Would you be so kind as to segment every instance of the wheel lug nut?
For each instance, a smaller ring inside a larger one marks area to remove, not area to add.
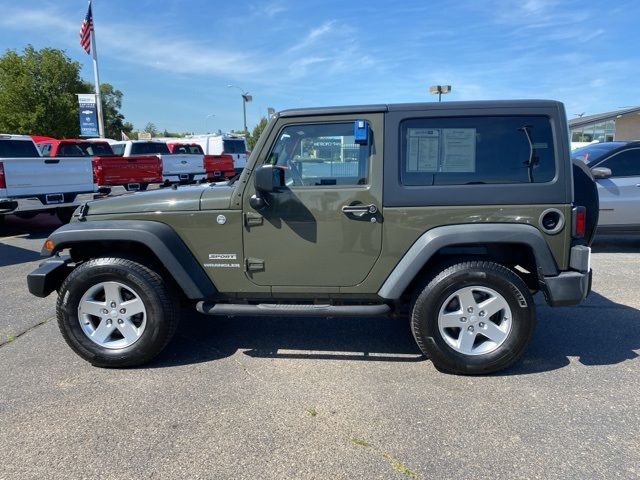
[[[486,314],[486,312],[484,311],[480,311],[479,314],[480,317],[484,317]]]
[[[107,326],[111,326],[112,325],[112,321],[111,319],[107,319],[106,322]]]
[[[115,308],[116,306],[116,302],[114,301],[112,301],[110,305],[112,307],[110,308]]]
[[[485,327],[485,323],[484,322],[480,322],[479,325],[479,327],[483,328]]]
[[[119,319],[117,320],[118,324],[122,324],[124,323],[123,319]]]
[[[462,322],[466,322],[467,320],[467,318],[465,317],[461,317],[460,320]]]
[[[473,307],[468,307],[467,311],[469,312],[467,313],[472,313],[473,311]]]
[[[102,313],[106,315],[107,314],[110,312],[106,309],[102,309]]]
[[[468,331],[473,332],[474,330],[474,328],[471,324],[468,328]]]
[[[121,308],[120,311],[121,314],[125,314],[126,313],[126,309],[125,308]]]

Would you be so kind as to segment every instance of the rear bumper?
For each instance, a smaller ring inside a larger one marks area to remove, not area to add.
[[[586,246],[575,246],[571,248],[570,259],[569,265],[573,270],[559,273],[561,274],[554,276],[544,277],[543,291],[548,304],[551,306],[565,306],[578,304],[585,299],[591,290],[592,278],[592,271],[590,265],[591,249]]]
[[[46,195],[40,195],[32,197],[4,199],[0,199],[0,213],[5,214],[9,214],[22,212],[45,211],[59,208],[76,207],[84,203],[101,197],[109,193],[111,189],[104,189],[97,193],[70,193]]]
[[[27,276],[27,281],[29,292],[38,297],[45,297],[56,290],[71,270],[68,264],[72,261],[69,256],[57,256],[48,259],[40,264],[36,269]]]
[[[545,277],[545,287],[543,290],[547,303],[552,307],[575,305],[585,299],[591,290],[592,276],[592,270],[586,273],[578,272],[564,272],[554,277]]]
[[[207,180],[207,173],[189,174],[186,173],[182,174],[174,174],[168,173],[170,174],[163,174],[163,181],[170,183],[189,183],[201,180]]]

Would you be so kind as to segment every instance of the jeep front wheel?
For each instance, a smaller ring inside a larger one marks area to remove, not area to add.
[[[71,272],[60,288],[57,306],[57,317],[60,330],[70,347],[80,356],[95,366],[104,367],[128,367],[140,365],[151,360],[167,345],[174,333],[178,323],[178,310],[176,300],[159,274],[141,264],[124,258],[99,258],[85,262]]]
[[[506,368],[522,355],[532,335],[535,324],[535,310],[532,297],[525,283],[512,271],[501,265],[486,261],[472,261],[454,265],[442,271],[414,296],[411,320],[413,334],[419,346],[440,371],[457,374],[486,374]]]

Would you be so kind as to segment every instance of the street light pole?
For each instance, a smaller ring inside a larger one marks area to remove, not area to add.
[[[441,101],[442,94],[446,94],[451,92],[451,85],[436,85],[434,86],[430,86],[429,91],[430,93],[434,94],[438,94],[438,102],[442,102]]]
[[[241,91],[241,95],[243,102],[243,111],[244,133],[248,134],[247,122],[246,117],[246,104],[251,101],[252,101],[252,96],[246,91],[240,87],[238,86],[230,84],[226,86],[229,88],[236,88],[240,90]]]

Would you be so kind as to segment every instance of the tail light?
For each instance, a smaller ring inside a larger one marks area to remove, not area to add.
[[[576,238],[584,238],[586,231],[586,223],[587,211],[586,207],[581,206],[573,207],[573,215],[572,236]]]
[[[4,167],[2,162],[0,162],[0,188],[4,189],[5,187],[6,189],[6,182],[5,178]]]

